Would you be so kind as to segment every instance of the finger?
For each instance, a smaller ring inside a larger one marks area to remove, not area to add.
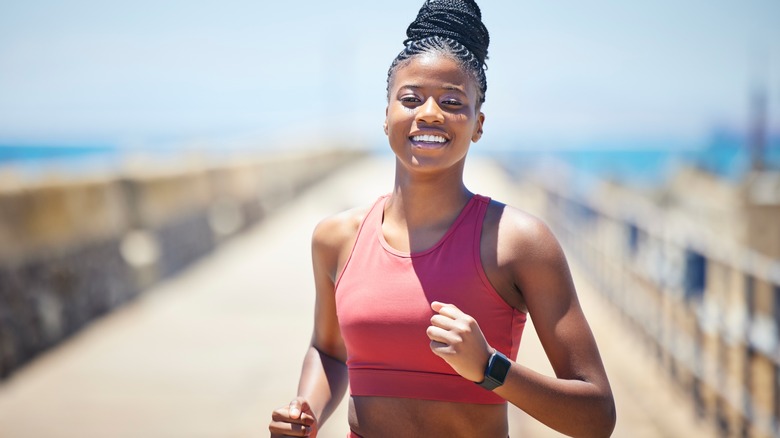
[[[433,311],[438,313],[441,308],[447,304],[436,301],[434,301],[431,303],[431,307]]]
[[[299,418],[301,414],[302,410],[302,402],[298,397],[290,402],[289,409],[289,413],[292,419],[293,418]]]
[[[312,413],[312,409],[308,402],[305,398],[301,397],[297,397],[298,402],[299,400],[301,411],[304,412]]]
[[[290,414],[288,406],[277,410],[272,413],[272,421],[281,423],[300,424],[311,426],[316,422],[313,416],[305,412],[300,414],[297,418],[293,418]]]
[[[449,346],[453,344],[461,341],[460,336],[448,330],[439,327],[433,326],[429,326],[426,331],[427,336],[432,340]]]
[[[450,346],[447,344],[432,340],[430,343],[430,348],[435,355],[442,357],[444,357],[450,354],[451,352]]]
[[[302,397],[298,397],[291,401],[289,406],[290,414],[293,418],[297,418],[304,412],[312,413],[311,408],[309,405],[307,400]]]
[[[447,316],[442,315],[438,314],[434,314],[430,319],[431,325],[442,328],[448,330],[457,329],[457,321]]]
[[[431,308],[436,312],[441,315],[447,316],[453,319],[457,319],[468,315],[463,312],[456,306],[452,304],[442,303],[435,301],[431,304]]]
[[[431,317],[430,321],[431,325],[449,331],[459,334],[465,334],[473,331],[472,321],[473,319],[468,315],[463,314],[464,316],[456,319],[445,315],[438,314]]]
[[[269,424],[269,429],[272,437],[278,436],[283,437],[291,436],[295,437],[308,436],[311,434],[311,427],[306,425],[277,422]]]

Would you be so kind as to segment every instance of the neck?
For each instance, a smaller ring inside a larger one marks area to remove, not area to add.
[[[462,163],[442,172],[423,174],[410,172],[399,163],[396,163],[395,183],[392,197],[388,200],[385,210],[385,219],[400,224],[405,224],[409,229],[435,226],[443,223],[448,224],[457,216],[473,194],[466,188],[463,182],[463,167]]]

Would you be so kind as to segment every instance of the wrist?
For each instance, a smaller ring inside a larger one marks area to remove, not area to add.
[[[477,384],[481,383],[484,379],[484,373],[489,363],[491,357],[496,350],[488,345],[484,353],[483,358],[478,364],[478,366],[473,369],[472,368],[468,374],[463,373],[462,376],[467,379]]]
[[[484,372],[484,377],[482,381],[475,383],[482,387],[491,391],[498,387],[503,385],[507,375],[511,366],[511,362],[507,357],[497,350],[493,349],[493,353],[489,357]]]

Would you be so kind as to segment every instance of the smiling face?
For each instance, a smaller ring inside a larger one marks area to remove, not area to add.
[[[472,76],[463,71],[457,62],[448,56],[435,53],[414,56],[397,70],[391,79],[388,106],[386,111],[385,130],[392,149],[401,163],[409,169],[426,170],[445,169],[463,161],[471,143],[478,141],[481,136],[484,116],[479,110],[477,86]]]

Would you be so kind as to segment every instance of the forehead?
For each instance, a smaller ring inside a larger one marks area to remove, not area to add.
[[[477,85],[473,77],[466,72],[456,60],[449,56],[436,53],[425,53],[412,57],[397,69],[391,81],[391,89],[397,89],[408,86],[441,88],[451,85],[462,88],[467,94],[476,93]]]

